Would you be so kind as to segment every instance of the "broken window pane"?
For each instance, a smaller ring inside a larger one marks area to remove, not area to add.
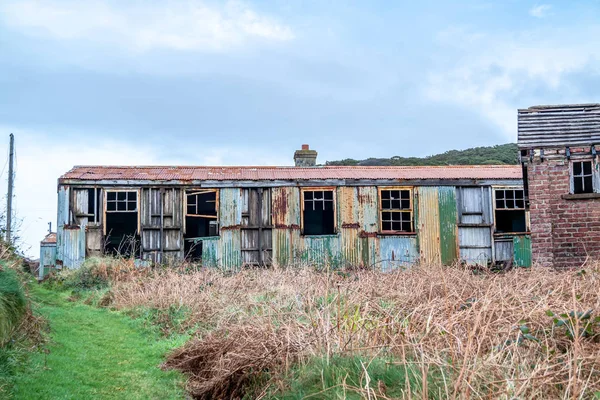
[[[495,192],[496,203],[495,214],[495,224],[497,233],[509,233],[526,232],[525,211],[525,205],[523,197],[523,190],[515,189],[496,189]]]
[[[303,200],[304,204],[303,217],[303,233],[306,235],[323,235],[335,233],[335,210],[333,190],[316,190],[314,191],[303,191]]]
[[[575,161],[572,163],[573,177],[573,194],[589,193],[594,193],[593,182],[592,165],[592,161]]]
[[[412,223],[411,190],[407,189],[394,189],[390,190],[380,190],[380,210],[381,232],[412,232],[413,228]]]

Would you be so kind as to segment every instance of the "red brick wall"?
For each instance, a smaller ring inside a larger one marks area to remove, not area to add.
[[[536,157],[533,162],[528,162],[528,173],[530,208],[530,220],[532,240],[532,255],[534,263],[546,266],[573,267],[582,265],[587,257],[600,258],[600,199],[583,199],[571,200],[563,199],[562,196],[570,193],[569,161],[564,157],[564,149],[551,151],[547,150],[543,161]],[[574,158],[581,159],[577,154],[590,154],[590,148],[571,149]]]

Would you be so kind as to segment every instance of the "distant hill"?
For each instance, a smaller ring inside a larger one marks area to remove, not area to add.
[[[338,166],[427,166],[452,165],[482,165],[486,164],[501,165],[518,164],[518,151],[517,144],[513,143],[486,147],[477,147],[464,150],[453,150],[440,154],[424,157],[402,157],[396,156],[389,158],[370,158],[362,160],[348,159],[337,161],[327,161],[325,165]]]

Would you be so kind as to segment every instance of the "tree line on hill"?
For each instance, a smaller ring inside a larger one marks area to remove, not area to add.
[[[507,144],[483,147],[477,147],[464,150],[452,150],[439,154],[423,157],[404,157],[396,156],[389,158],[368,158],[363,160],[347,159],[336,161],[327,161],[325,165],[334,166],[427,166],[460,165],[505,165],[518,164],[518,148],[516,143],[509,143]]]

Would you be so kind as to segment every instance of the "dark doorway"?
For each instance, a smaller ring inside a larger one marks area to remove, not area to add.
[[[109,191],[106,195],[107,202],[106,215],[106,224],[105,253],[115,255],[129,257],[134,256],[139,257],[140,253],[140,239],[138,229],[138,206],[137,191]]]

